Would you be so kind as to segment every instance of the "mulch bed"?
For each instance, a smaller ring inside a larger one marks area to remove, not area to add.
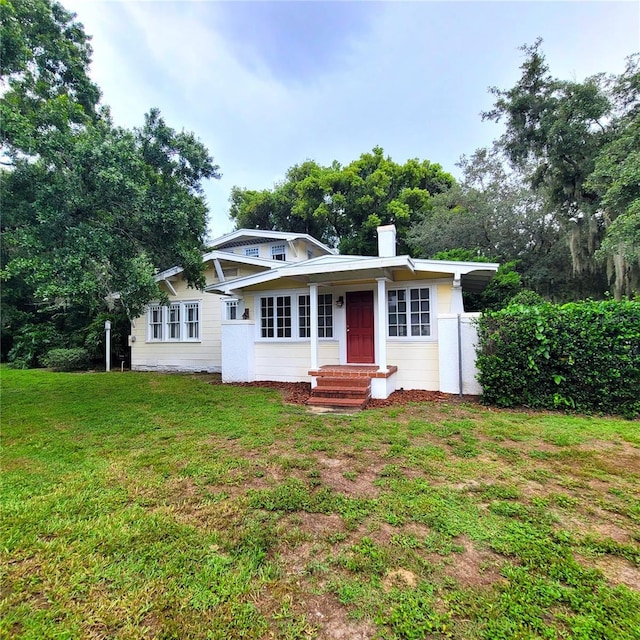
[[[437,391],[413,390],[399,390],[394,392],[386,399],[370,399],[365,408],[380,408],[411,403],[428,402],[476,402],[479,397],[470,395],[463,395],[462,398],[458,395],[441,393]],[[295,404],[306,404],[311,394],[311,388],[309,383],[297,382],[258,381],[245,383],[233,383],[237,386],[247,386],[271,388],[280,391],[285,402]]]

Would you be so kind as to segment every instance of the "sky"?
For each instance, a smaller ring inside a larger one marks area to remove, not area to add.
[[[203,1],[61,0],[92,36],[93,58],[91,74],[102,90],[102,103],[110,105],[115,124],[126,127],[140,126],[149,108],[158,107],[169,127],[195,132],[220,167],[222,179],[206,181],[204,187],[210,213],[209,234],[212,239],[232,230],[228,200],[233,185],[249,189],[272,188],[290,167],[311,158],[324,166],[336,160],[345,165],[379,145],[397,163],[414,157],[436,163],[458,177],[458,158],[490,144],[501,134],[501,125],[483,120],[480,114],[493,106],[489,87],[508,89],[518,80],[524,55],[520,47],[541,37],[550,72],[557,78],[580,81],[599,72],[622,73],[627,55],[640,51],[640,2],[554,1],[523,2],[519,1],[375,2]]]

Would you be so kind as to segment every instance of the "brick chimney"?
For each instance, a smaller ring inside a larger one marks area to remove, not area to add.
[[[396,256],[396,229],[395,225],[391,224],[392,225],[380,226],[377,228],[378,238],[378,257],[391,257]]]

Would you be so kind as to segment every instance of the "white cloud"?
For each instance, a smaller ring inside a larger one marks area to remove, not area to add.
[[[269,187],[293,165],[310,157],[324,164],[336,158],[345,164],[379,143],[397,161],[416,156],[439,163],[451,171],[458,157],[490,142],[499,133],[496,125],[481,122],[479,112],[492,106],[487,86],[510,87],[517,78],[522,58],[516,47],[542,36],[551,72],[558,77],[582,77],[601,71],[621,72],[625,56],[640,48],[638,24],[640,9],[637,4],[584,2],[398,3],[376,4],[366,22],[330,41],[336,47],[325,69],[317,64],[307,77],[287,77],[268,66],[268,57],[260,58],[256,43],[243,52],[243,43],[228,39],[243,37],[242,31],[226,29],[221,10],[233,11],[235,6],[208,2],[110,2],[62,0],[66,6],[77,13],[94,40],[94,75],[119,125],[136,126],[150,107],[158,106],[171,126],[192,130],[202,139],[221,166],[223,179],[207,185],[214,236],[231,227],[226,215],[228,195],[233,184],[253,189]],[[287,41],[291,56],[300,55],[301,37]]]

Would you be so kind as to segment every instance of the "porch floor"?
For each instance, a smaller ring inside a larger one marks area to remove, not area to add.
[[[374,364],[349,364],[345,365],[322,365],[317,369],[308,371],[309,375],[316,377],[355,378],[387,378],[397,372],[398,367],[394,365],[387,365],[387,372],[380,372],[378,366]]]

